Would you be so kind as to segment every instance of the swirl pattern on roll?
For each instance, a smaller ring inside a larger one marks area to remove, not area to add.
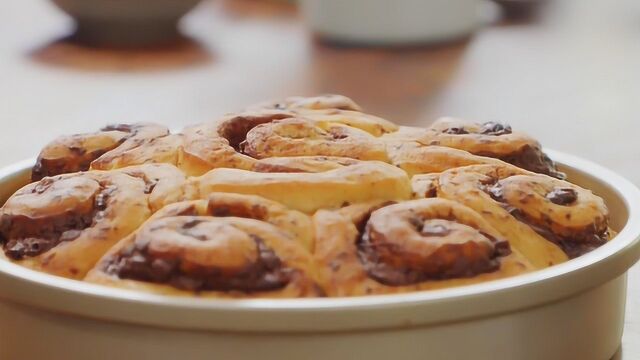
[[[540,144],[535,140],[527,135],[512,130],[511,126],[495,122],[476,123],[450,118],[444,118],[437,121],[428,128],[427,136],[421,140],[425,143],[456,148],[478,155],[497,158],[527,170],[548,175],[559,178],[564,178],[564,174],[557,171],[555,164],[542,150]]]
[[[445,199],[419,199],[400,203],[378,202],[350,206],[336,211],[320,211],[313,217],[318,235],[315,255],[324,266],[328,293],[335,296],[348,296],[378,293],[390,293],[442,287],[508,276],[529,271],[533,268],[517,251],[512,252],[509,241],[482,219],[480,215],[467,207]]]
[[[184,175],[170,165],[148,165],[127,170],[133,175],[122,172],[109,172],[93,171],[48,177],[24,187],[7,200],[0,212],[0,238],[5,256],[26,266],[72,278],[81,278],[114,243],[135,229],[156,210],[168,203],[184,181]]]
[[[119,244],[103,258],[97,268],[87,276],[88,281],[130,288],[142,287],[153,292],[180,294],[200,293],[204,296],[221,297],[255,296],[266,297],[290,297],[323,296],[323,291],[318,281],[316,268],[310,254],[300,242],[302,237],[310,237],[310,218],[303,214],[288,209],[277,203],[256,196],[233,194],[213,194],[209,199],[172,204],[157,213],[137,231]]]
[[[547,249],[550,245],[559,246],[571,259],[603,245],[610,237],[608,222],[609,213],[604,201],[590,191],[568,182],[539,174],[535,174],[510,166],[479,165],[449,170],[440,176],[439,195],[458,201],[478,210],[484,210],[488,220],[496,227],[505,231],[518,232],[524,246],[530,246],[534,243],[541,243],[541,239],[547,239]],[[539,256],[548,258],[548,253]],[[515,221],[526,226],[515,225]],[[523,249],[523,253],[529,253]]]
[[[32,171],[32,181],[37,181],[45,177],[88,170],[92,167],[96,169],[106,169],[113,168],[109,164],[116,159],[120,159],[129,151],[155,139],[167,136],[169,132],[167,128],[159,125],[147,123],[130,124],[121,124],[108,126],[95,133],[79,134],[59,137],[43,148]]]
[[[557,170],[555,163],[543,152],[540,143],[526,134],[512,130],[511,126],[496,122],[477,123],[453,118],[440,118],[427,128],[407,127],[401,127],[398,131],[385,136],[385,140],[391,143],[418,143],[424,146],[440,146],[462,150],[475,155],[488,158],[495,158],[533,172],[545,174],[562,179],[565,175]]]

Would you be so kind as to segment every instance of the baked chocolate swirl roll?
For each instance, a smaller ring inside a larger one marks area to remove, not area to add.
[[[430,126],[425,134],[418,141],[427,145],[436,145],[450,147],[467,151],[475,155],[496,158],[524,169],[534,172],[548,175],[558,178],[564,178],[564,174],[560,173],[557,169],[554,162],[543,152],[540,144],[534,139],[522,133],[513,131],[511,126],[495,122],[475,123],[453,118],[443,118],[438,120]]]
[[[338,208],[347,204],[373,200],[405,200],[411,198],[411,188],[410,181],[405,172],[391,165],[375,161],[333,161],[330,166],[316,166],[310,158],[306,157],[306,165],[298,158],[291,158],[282,158],[272,170],[277,172],[265,172],[268,168],[260,168],[262,172],[225,168],[215,169],[200,177],[189,179],[184,188],[184,197],[188,199],[202,199],[214,192],[222,192],[258,195],[281,203],[291,208],[310,214],[322,208]],[[299,172],[291,172],[302,165],[307,167]]]
[[[95,133],[79,134],[59,137],[43,148],[32,171],[32,181],[37,181],[45,177],[88,170],[92,167],[96,169],[105,169],[112,168],[112,162],[120,158],[129,151],[155,139],[166,137],[169,133],[167,128],[159,125],[147,123],[130,124],[121,124],[108,126]]]
[[[565,181],[507,166],[479,165],[450,170],[442,174],[439,181],[438,195],[458,201],[483,213],[486,219],[500,231],[519,240],[513,245],[521,248],[521,252],[526,256],[530,255],[532,261],[543,266],[545,262],[534,260],[542,253],[558,253],[558,246],[571,259],[594,249],[608,241],[611,237],[608,226],[608,210],[603,200],[590,191]],[[563,260],[561,256],[552,256],[555,260],[546,264],[549,265]],[[537,249],[532,248],[535,243]]]
[[[331,96],[327,98],[296,98],[285,101],[286,106],[254,106],[243,112],[227,115],[217,120],[186,128],[182,131],[183,139],[181,158],[178,166],[189,175],[201,175],[209,170],[220,167],[246,169],[251,169],[256,159],[275,156],[302,156],[306,155],[349,156],[347,149],[356,149],[352,156],[365,159],[386,160],[384,146],[376,139],[379,135],[397,130],[397,126],[386,120],[357,111],[343,109],[360,109],[356,106],[338,106],[342,103],[350,103],[344,98]]]
[[[407,172],[410,176],[421,174],[439,173],[449,169],[458,167],[479,164],[500,164],[504,162],[488,157],[474,155],[466,151],[448,147],[431,145],[424,145],[414,141],[391,141],[387,140],[387,151],[391,163]]]
[[[362,160],[371,160],[388,161],[385,145],[374,136],[363,130],[338,123],[329,123],[317,122],[303,118],[289,118],[259,125],[249,131],[246,136],[246,140],[241,144],[241,152],[258,159],[272,157],[295,156],[311,156],[315,155],[349,157]]]
[[[310,254],[299,242],[302,237],[311,237],[310,219],[301,213],[288,210],[281,205],[256,196],[232,194],[212,194],[211,199],[176,203],[168,206],[156,214],[138,230],[114,247],[87,276],[86,281],[126,288],[139,289],[151,292],[189,296],[195,294],[207,297],[304,297],[325,295],[320,285],[316,267]]]
[[[328,294],[332,296],[348,296],[423,290],[467,284],[510,276],[531,270],[532,266],[517,252],[510,249],[509,241],[485,221],[480,215],[469,208],[446,199],[420,199],[395,204],[382,202],[352,205],[333,212],[322,210],[314,215],[317,236],[315,256],[324,267]]]
[[[15,193],[0,210],[0,241],[5,257],[22,265],[50,273],[72,278],[82,278],[101,256],[116,242],[134,230],[156,210],[168,202],[184,181],[184,177],[180,171],[169,165],[149,165],[127,169],[133,176],[123,172],[109,172],[93,171],[48,177],[24,187]]]
[[[292,114],[281,111],[261,110],[227,115],[218,120],[185,128],[182,133],[184,137],[182,149],[182,159],[179,165],[187,174],[195,176],[201,175],[212,169],[224,167],[228,168],[251,169],[256,160],[240,151],[240,145],[246,138],[247,132],[258,125],[293,116]]]

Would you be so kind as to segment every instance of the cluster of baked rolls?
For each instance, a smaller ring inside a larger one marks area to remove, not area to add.
[[[363,112],[354,101],[338,94],[307,98],[298,97],[251,106],[244,111],[173,133],[158,124],[113,125],[94,133],[60,137],[43,148],[32,171],[32,182],[16,192],[0,209],[0,240],[5,258],[30,268],[78,280],[155,293],[209,297],[295,297],[350,296],[393,293],[450,287],[509,277],[558,264],[597,248],[613,237],[608,225],[608,210],[601,197],[567,181],[536,140],[497,122],[475,123],[445,117],[424,128],[402,126]]]

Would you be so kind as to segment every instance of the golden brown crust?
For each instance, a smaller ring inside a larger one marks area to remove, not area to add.
[[[295,239],[311,228],[309,218],[273,202],[256,196],[232,194],[213,194],[210,199],[172,204],[157,213],[137,231],[114,247],[86,277],[86,281],[158,293],[191,296],[195,293],[204,297],[300,297],[324,295],[315,264],[310,253]],[[302,218],[306,223],[299,223]]]
[[[45,177],[87,170],[91,167],[98,169],[107,169],[116,168],[111,163],[115,161],[120,161],[121,157],[129,151],[141,146],[145,143],[168,135],[168,128],[159,125],[148,123],[140,123],[128,125],[124,124],[108,126],[95,133],[79,134],[59,137],[44,147],[40,153],[32,172],[32,180],[36,181]]]
[[[155,138],[142,142],[137,146],[126,149],[117,149],[112,152],[107,153],[108,157],[101,157],[91,164],[91,170],[115,170],[131,166],[156,163],[163,164],[177,165],[180,157],[179,151],[183,143],[183,137],[179,134],[171,134],[169,135]]]
[[[181,189],[186,181],[186,176],[174,166],[169,164],[148,164],[144,165],[125,167],[117,171],[142,180],[145,185],[144,193],[148,195],[148,201],[149,207],[152,212],[156,212],[168,204],[174,203],[180,200],[182,196]]]
[[[186,198],[203,198],[213,192],[224,192],[259,195],[279,202],[289,207],[309,214],[321,208],[336,208],[347,204],[379,199],[384,200],[405,200],[411,198],[411,191],[410,182],[404,171],[385,163],[372,161],[368,161],[340,167],[326,171],[310,173],[269,173],[248,171],[239,169],[215,169],[200,177],[190,179],[184,191]]]
[[[611,237],[608,233],[608,211],[602,199],[594,195],[589,191],[567,182],[539,174],[535,174],[512,166],[478,165],[449,170],[443,173],[439,180],[438,196],[446,197],[464,204],[481,212],[490,223],[504,234],[515,239],[513,244],[539,268],[565,261],[566,257],[562,250],[571,258],[598,247]]]
[[[385,134],[397,131],[399,127],[395,124],[385,119],[369,114],[357,111],[331,109],[317,110],[310,110],[299,109],[290,111],[297,116],[315,122],[322,126],[326,126],[329,124],[341,124],[362,130],[376,137],[379,137]]]
[[[402,126],[363,112],[353,100],[336,94],[309,98],[297,97],[255,105],[248,110],[184,128],[180,133],[172,134],[164,127],[152,124],[117,125],[95,133],[61,137],[44,148],[33,171],[34,179],[43,179],[20,190],[0,209],[0,244],[10,260],[38,270],[80,279],[91,269],[86,281],[163,294],[228,298],[265,297],[348,296],[392,293],[452,287],[507,277],[560,263],[598,247],[615,235],[608,227],[608,211],[602,199],[577,186],[534,172],[562,177],[534,139],[497,122],[480,124],[451,118],[440,119],[428,128]]]
[[[502,164],[503,162],[499,160],[487,157],[477,156],[465,151],[447,147],[439,146],[426,146],[416,142],[405,142],[387,141],[387,150],[392,164],[404,170],[410,175],[421,174],[438,173],[453,168],[464,166],[479,164]]]
[[[170,194],[177,192],[184,179],[182,173],[170,165],[147,165],[114,172],[93,171],[48,177],[38,182],[23,187],[8,200],[0,211],[0,238],[6,256],[22,265],[50,273],[72,278],[82,278],[101,256],[116,242],[137,228],[155,210],[170,201]]]
[[[184,141],[178,166],[191,176],[199,176],[212,169],[224,167],[244,169],[251,169],[256,160],[239,151],[240,144],[246,137],[247,132],[257,125],[292,116],[288,112],[267,110],[257,110],[234,114],[229,114],[217,120],[188,127],[183,130]]]
[[[398,131],[387,136],[388,141],[401,142],[417,142],[425,146],[440,146],[458,149],[480,156],[499,159],[525,169],[563,179],[564,174],[558,172],[554,163],[543,152],[539,143],[528,135],[512,130],[510,126],[494,122],[478,123],[452,118],[442,118],[435,121],[429,128],[401,127]]]
[[[360,163],[359,161],[351,158],[342,157],[320,156],[298,156],[296,157],[273,157],[258,160],[253,166],[252,170],[258,172],[269,172],[274,173],[281,172],[285,173],[290,172],[295,173],[304,172],[308,172],[312,173],[328,171],[342,167],[354,165]]]
[[[315,255],[324,271],[324,282],[328,296],[356,296],[360,295],[394,293],[441,288],[496,279],[530,271],[533,267],[516,250],[509,253],[506,239],[472,210],[454,202],[442,199],[423,199],[396,204],[377,202],[356,205],[335,211],[322,210],[313,215],[317,237]]]

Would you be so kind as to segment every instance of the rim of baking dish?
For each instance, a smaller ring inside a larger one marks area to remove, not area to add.
[[[594,163],[562,152],[546,150],[548,154],[564,168],[583,173],[615,195],[626,208],[628,216],[626,223],[614,240],[591,252],[565,263],[531,273],[494,281],[451,288],[408,293],[342,298],[281,299],[213,299],[165,296],[86,283],[34,271],[0,259],[0,298],[21,305],[90,318],[163,327],[200,330],[256,332],[315,332],[369,330],[412,327],[502,314],[554,302],[588,290],[623,275],[640,257],[640,190],[630,182],[612,171]],[[24,174],[33,163],[31,159],[0,169],[0,185]]]

